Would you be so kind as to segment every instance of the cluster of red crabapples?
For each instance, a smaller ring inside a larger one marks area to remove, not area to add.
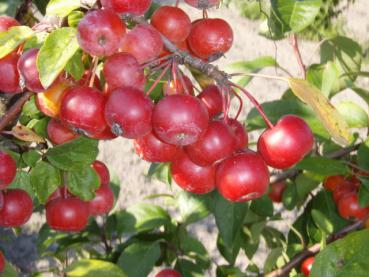
[[[240,99],[239,115],[243,103],[235,89],[241,90],[255,105],[255,99],[244,89],[231,82],[224,84],[207,86],[196,96],[191,80],[180,70],[177,57],[166,50],[163,41],[163,36],[180,49],[199,59],[210,61],[217,59],[231,48],[233,41],[233,32],[227,21],[209,18],[204,11],[204,18],[192,22],[187,14],[179,7],[163,6],[157,9],[152,16],[150,24],[139,24],[129,31],[119,15],[128,13],[136,15],[144,15],[152,1],[101,0],[102,9],[89,11],[78,25],[78,40],[86,58],[92,57],[91,66],[82,79],[77,81],[64,73],[48,88],[42,87],[36,65],[39,49],[29,49],[23,52],[22,47],[0,60],[0,91],[7,93],[18,93],[27,90],[35,92],[37,106],[43,113],[52,118],[47,127],[49,141],[55,145],[65,143],[81,135],[103,140],[115,138],[119,136],[134,140],[135,151],[145,161],[171,163],[170,167],[173,178],[180,187],[192,193],[205,194],[217,189],[224,198],[236,202],[248,201],[260,197],[267,192],[269,181],[269,166],[279,169],[289,168],[301,160],[312,148],[314,139],[311,130],[301,118],[293,115],[286,115],[273,126],[262,111],[260,105],[256,104],[269,128],[260,136],[256,152],[248,149],[248,136],[242,124],[235,118],[229,118],[231,95]],[[91,212],[84,208],[81,200],[62,188],[53,193],[46,206],[47,223],[54,229],[64,231],[78,231],[83,229]],[[27,213],[22,211],[22,220],[6,226],[23,224],[31,216],[32,202],[27,194],[20,190],[6,190],[1,194],[5,207],[10,199],[23,197],[22,203],[28,203]],[[170,76],[163,87],[163,96],[156,104],[149,95],[168,72]],[[62,214],[67,202],[70,209],[83,213],[77,221],[64,219]],[[20,24],[13,19],[4,16],[0,20],[0,31]],[[187,1],[189,5],[204,9],[204,3],[215,5],[220,1]],[[95,72],[99,62],[103,63],[102,74],[106,83],[102,85]],[[14,160],[10,165],[2,158],[0,168],[10,166],[5,172],[15,172]],[[148,78],[160,72],[151,86],[144,92]],[[4,207],[0,213],[0,226],[4,211]],[[101,188],[106,184],[101,176]],[[13,194],[19,195],[11,198]]]
[[[325,179],[323,184],[326,189],[332,192],[334,202],[336,203],[338,212],[342,218],[350,220],[361,220],[368,216],[369,212],[369,206],[365,207],[361,207],[359,203],[358,195],[358,191],[361,185],[361,181],[356,176],[368,176],[367,172],[362,172],[358,171],[355,175],[348,177],[340,175],[331,176]]]

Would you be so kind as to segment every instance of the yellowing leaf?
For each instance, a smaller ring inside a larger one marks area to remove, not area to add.
[[[290,87],[293,92],[297,97],[308,105],[313,109],[317,116],[323,124],[334,140],[343,145],[348,145],[350,142],[350,135],[349,128],[346,122],[343,118],[335,108],[323,94],[315,87],[309,83],[305,80],[293,78],[287,78]]]
[[[34,33],[31,28],[30,28],[26,26],[15,26],[6,31],[2,32],[0,32],[0,58],[4,57],[13,51],[20,45],[28,39],[33,36]]]
[[[44,143],[45,141],[43,138],[38,135],[28,128],[22,125],[16,125],[18,126],[14,126],[12,130],[12,135],[17,138],[23,141],[29,142]]]

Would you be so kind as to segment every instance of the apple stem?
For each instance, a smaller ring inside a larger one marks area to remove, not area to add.
[[[97,67],[98,65],[98,61],[99,61],[98,57],[93,57],[92,61],[91,76],[89,84],[89,88],[90,87],[92,88],[94,85],[96,74]]]
[[[157,78],[149,89],[146,93],[147,96],[150,95],[157,85],[162,79],[164,76],[168,71],[171,65],[171,63],[168,63],[162,71],[160,75]]]
[[[173,54],[169,54],[165,56],[160,58],[155,59],[145,63],[141,64],[140,67],[142,69],[149,67],[152,67],[160,65],[160,62],[165,61],[167,61],[174,57],[174,55]]]
[[[268,118],[265,113],[262,107],[258,101],[252,96],[252,94],[242,87],[234,83],[230,82],[229,83],[230,86],[238,89],[244,93],[252,103],[255,107],[259,113],[262,117],[266,124],[268,128],[273,128],[274,126]]]
[[[179,78],[179,80],[181,83],[181,84],[183,87],[185,94],[189,95],[190,94],[189,89],[187,86],[186,82],[185,81],[182,73],[181,70],[180,71],[178,64],[176,67]]]
[[[306,79],[307,75],[307,72],[306,67],[303,61],[301,53],[299,47],[297,36],[298,35],[294,34],[290,37],[290,43],[293,48],[295,55],[299,65],[304,79]]]
[[[179,5],[180,0],[177,0],[175,6],[176,7],[180,6]]]
[[[173,85],[175,92],[176,93],[177,93],[178,85],[178,78],[176,68],[176,64],[175,60],[172,60],[171,75],[173,79]],[[171,82],[168,82],[168,86],[170,87],[171,86]]]
[[[223,118],[225,123],[227,123],[228,119],[227,102],[226,94],[230,94],[226,92],[226,88],[223,86],[221,87],[222,103],[222,109],[224,117]]]
[[[207,9],[203,9],[203,18],[206,19],[208,18],[208,14]]]
[[[232,88],[231,91],[238,100],[239,102],[239,107],[237,113],[235,117],[235,118],[237,121],[242,111],[243,107],[243,101],[242,99],[236,91]]]

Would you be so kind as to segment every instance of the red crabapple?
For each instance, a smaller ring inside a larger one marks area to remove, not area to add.
[[[9,30],[9,28],[17,26],[20,26],[20,23],[15,19],[11,17],[7,16],[0,16],[0,32],[3,32]]]
[[[191,21],[188,15],[181,9],[177,7],[167,6],[162,6],[155,11],[151,18],[151,24],[160,32],[167,38],[174,43],[179,43],[186,40],[191,30]]]
[[[103,162],[96,160],[91,165],[98,175],[100,179],[100,184],[103,185],[109,185],[110,181],[110,175],[109,171],[107,167]]]
[[[101,3],[104,8],[114,10],[116,13],[125,14],[143,15],[150,7],[152,2],[152,0],[133,0],[135,1],[129,0],[101,0]]]
[[[78,40],[80,45],[83,50],[91,55],[100,57],[105,56],[109,56],[117,52],[120,46],[123,37],[126,31],[126,28],[123,22],[118,15],[111,10],[95,10],[88,13],[80,22],[78,26]]]
[[[232,47],[233,41],[233,33],[232,29],[228,23],[222,19],[203,19],[193,23],[192,29],[189,36],[187,40],[190,47],[194,54],[201,58],[206,59],[213,60],[221,56],[225,53]]]
[[[196,164],[192,162],[186,154],[182,154],[180,158],[176,159],[171,165],[171,173],[174,180],[178,186],[187,191],[192,193],[199,194],[205,194],[210,192],[215,189],[215,174],[216,170],[215,165],[207,166],[203,167]]]
[[[310,272],[312,268],[314,260],[314,257],[310,257],[306,259],[302,262],[301,267],[301,271],[305,276],[309,276],[310,274]]]
[[[0,226],[5,227],[12,227],[10,228],[18,227],[26,223],[30,218],[32,214],[33,210],[33,205],[32,200],[28,193],[23,190],[19,189],[9,189],[3,192],[4,202],[3,209],[0,210]]]
[[[79,135],[75,133],[70,129],[63,125],[55,119],[51,119],[48,124],[47,127],[47,131],[48,137],[52,143],[57,145],[59,144],[63,144],[72,140],[78,137]]]
[[[282,200],[283,193],[286,188],[286,184],[283,182],[277,182],[279,183],[275,183],[271,184],[270,188],[270,192],[268,194],[269,198],[274,202],[276,203],[280,203]]]
[[[123,38],[120,50],[131,54],[137,59],[140,64],[147,62],[154,59],[160,55],[163,49],[163,42],[160,34],[155,28],[150,25],[144,24],[140,24],[134,28],[127,34]]]
[[[17,166],[15,160],[8,154],[4,152],[0,151],[0,190],[6,189],[13,181],[16,175]]]
[[[13,52],[4,57],[0,59],[0,91],[5,93],[12,94],[18,93],[22,92],[22,89],[20,85],[20,76],[17,68],[17,64],[19,59],[19,55],[18,54]]]
[[[164,269],[162,270],[154,276],[157,277],[182,277],[182,275],[177,271],[173,269]]]
[[[151,120],[152,116],[152,112],[154,105],[151,99],[148,97],[141,91],[131,87],[125,87],[123,88],[119,88],[111,92],[108,98],[105,109],[105,117],[109,126],[114,134],[128,138],[135,139],[142,137],[149,133],[152,128]]]
[[[24,82],[25,87],[29,90],[33,92],[37,92],[37,93],[45,91],[45,88],[42,86],[39,75],[36,62],[39,49],[33,48],[24,52],[19,59],[17,66],[18,70],[20,74],[21,81]]]
[[[369,214],[369,207],[360,207],[358,197],[356,193],[349,193],[347,194],[342,196],[337,203],[338,209],[340,216],[346,219],[355,219],[359,220],[362,219]]]
[[[182,153],[182,149],[180,147],[162,142],[161,140],[157,138],[153,132],[151,132],[145,136],[134,141],[134,147],[136,152],[141,159],[151,162],[170,162],[174,160]]]
[[[196,97],[188,95],[172,95],[164,98],[155,106],[153,114],[153,128],[155,133],[159,139],[167,143],[177,145],[188,145],[195,142],[205,133],[209,119],[207,111],[203,103]]]
[[[208,127],[205,133],[194,143],[185,147],[185,150],[190,159],[197,164],[203,166],[207,166],[211,165],[217,161],[221,160],[230,156],[234,152],[235,148],[236,139],[234,133],[230,127],[222,121],[218,120],[209,123]]]
[[[221,92],[218,87],[218,86],[214,85],[210,85],[205,88],[197,97],[200,98],[205,105],[208,111],[209,115],[210,119],[211,118],[221,113],[222,111],[223,104],[223,100]]]
[[[109,213],[112,209],[114,204],[114,194],[112,190],[109,185],[110,184],[105,184],[104,186],[103,184],[96,190],[95,194],[95,198],[92,200],[88,202],[89,210],[90,215],[94,216],[101,215]]]
[[[238,120],[230,118],[227,119],[227,124],[232,130],[235,135],[236,139],[235,151],[236,150],[241,150],[247,147],[248,145],[248,135],[244,127]]]
[[[136,58],[132,55],[128,53],[118,53],[109,57],[104,64],[103,72],[110,91],[114,90],[114,89],[128,86],[143,90],[145,85],[145,78],[143,69],[140,66]]]
[[[269,173],[268,168],[261,156],[257,153],[250,150],[246,150],[222,161],[217,169],[216,176],[216,182],[218,190],[223,197],[233,202],[243,202],[258,198],[265,194],[267,190],[269,182]]]
[[[5,258],[2,252],[0,250],[0,273],[4,272],[5,268],[5,262],[6,264]]]
[[[87,226],[89,215],[89,210],[88,203],[81,200],[75,197],[69,198],[59,198],[51,201],[47,204],[46,209],[46,220],[50,228],[58,231],[71,232],[78,232],[83,230]]]
[[[277,123],[274,127],[265,131],[260,137],[258,143],[258,150],[267,164],[272,167],[280,169],[285,169],[294,165],[303,159],[312,149],[314,141],[314,137],[310,128],[303,119],[294,115],[284,115]]]
[[[73,87],[68,89],[62,99],[60,114],[61,122],[76,132],[88,135],[92,135],[100,133],[105,130],[106,122],[104,116],[105,98],[102,93],[95,89],[88,87],[80,86],[78,87]]]

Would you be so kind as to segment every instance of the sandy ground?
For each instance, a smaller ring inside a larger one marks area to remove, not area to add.
[[[121,192],[118,207],[123,208],[142,201],[144,197],[151,194],[168,193],[168,187],[159,181],[149,180],[146,175],[150,164],[140,160],[132,149],[132,141],[120,138],[113,141],[101,142],[99,158],[107,164],[121,179]],[[259,23],[250,21],[239,16],[235,8],[228,9],[223,8],[210,12],[210,17],[220,17],[226,19],[235,30],[235,39],[233,49],[218,64],[222,67],[234,61],[251,60],[261,56],[276,56],[278,62],[290,71],[298,74],[299,70],[297,63],[292,53],[288,40],[279,41],[275,43],[258,35]],[[45,218],[35,215],[31,223],[27,224],[22,236],[16,238],[12,235],[10,241],[0,241],[0,246],[5,248],[8,259],[25,271],[31,270],[34,266],[37,255],[35,245],[35,231]],[[357,0],[355,5],[347,11],[347,28],[352,37],[362,42],[368,39],[369,23],[368,17],[369,13],[365,0]],[[255,79],[248,87],[257,99],[262,102],[279,98],[287,87],[283,82]],[[210,253],[215,254],[214,260],[220,265],[223,261],[216,249],[216,230],[213,219],[209,218],[205,221],[191,227],[191,231],[204,243]],[[303,41],[300,46],[304,60],[318,61],[318,55],[313,54],[318,43]],[[255,260],[258,265],[262,264],[268,252],[262,245]],[[350,92],[347,91],[335,99],[335,103],[342,99],[352,98]],[[194,19],[200,17],[201,13],[192,9],[185,8]],[[240,255],[237,264],[243,267],[246,265],[244,256]],[[244,117],[250,109],[250,103],[245,99],[246,106],[243,113]],[[286,226],[285,222],[280,222],[277,227],[283,230]],[[266,73],[275,74],[275,68],[262,71]],[[288,221],[292,220],[293,214],[284,214]],[[363,102],[356,98],[357,102],[361,104],[367,111],[367,107]],[[362,84],[368,88],[369,82],[364,80]],[[38,266],[46,266],[45,262],[41,262]],[[208,271],[207,276],[214,275]],[[251,141],[256,138],[251,137]]]

